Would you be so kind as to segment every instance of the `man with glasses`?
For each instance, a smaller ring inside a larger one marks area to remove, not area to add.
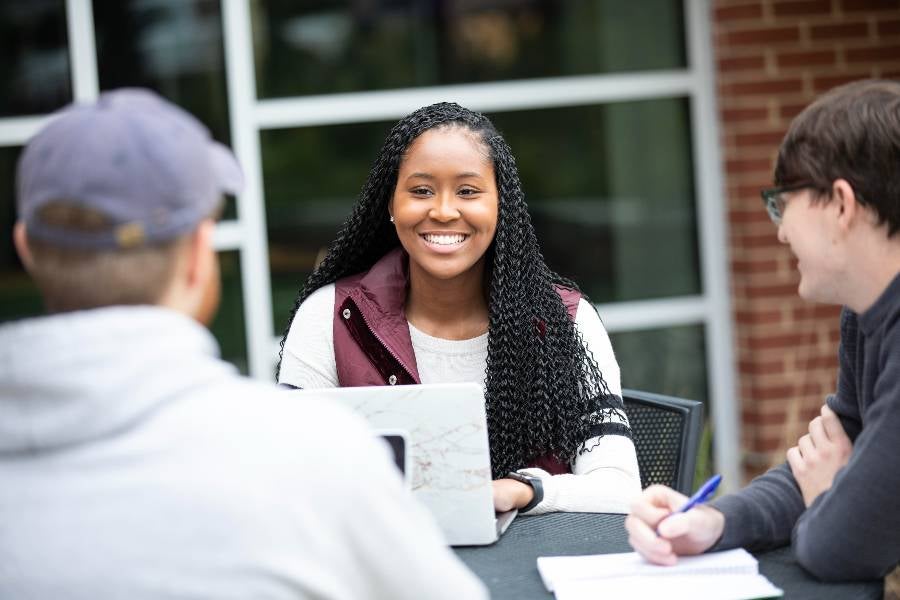
[[[761,193],[780,242],[788,244],[798,260],[800,296],[807,300],[842,305],[839,384],[797,445],[788,451],[786,462],[754,480],[743,490],[676,515],[686,497],[662,486],[649,487],[634,505],[626,523],[632,546],[650,562],[673,565],[678,556],[737,547],[760,551],[792,543],[798,562],[821,580],[859,580],[883,577],[900,562],[900,82],[862,81],[836,88],[805,109],[791,124],[779,151],[774,177],[778,187]]]

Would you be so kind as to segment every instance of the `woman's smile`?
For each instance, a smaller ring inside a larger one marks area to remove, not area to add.
[[[426,246],[435,252],[446,254],[454,252],[462,247],[470,237],[469,234],[457,232],[428,232],[419,234],[420,239],[422,239]]]

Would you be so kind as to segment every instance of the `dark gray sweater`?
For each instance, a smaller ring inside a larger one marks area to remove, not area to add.
[[[881,578],[900,561],[900,278],[899,274],[870,308],[859,315],[845,308],[841,317],[840,367],[837,393],[828,398],[828,404],[840,417],[845,430],[854,443],[850,462],[837,474],[830,490],[822,494],[806,509],[798,486],[786,462],[754,480],[742,491],[717,499],[712,505],[725,514],[725,531],[714,549],[724,549],[742,546],[751,550],[763,550],[792,543],[798,562],[820,579],[833,581]]]

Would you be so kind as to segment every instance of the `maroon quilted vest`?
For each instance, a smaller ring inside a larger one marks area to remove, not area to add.
[[[340,387],[416,384],[420,381],[404,308],[408,283],[408,259],[404,251],[398,247],[385,255],[366,272],[343,278],[335,282],[335,298],[333,318],[334,349],[338,379]],[[570,317],[574,320],[581,296],[577,291],[556,286]],[[569,472],[568,466],[551,459],[543,459],[534,464],[552,473]]]

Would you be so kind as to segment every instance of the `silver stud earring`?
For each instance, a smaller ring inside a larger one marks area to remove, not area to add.
[[[394,217],[391,215],[389,219],[391,223],[394,223]]]

